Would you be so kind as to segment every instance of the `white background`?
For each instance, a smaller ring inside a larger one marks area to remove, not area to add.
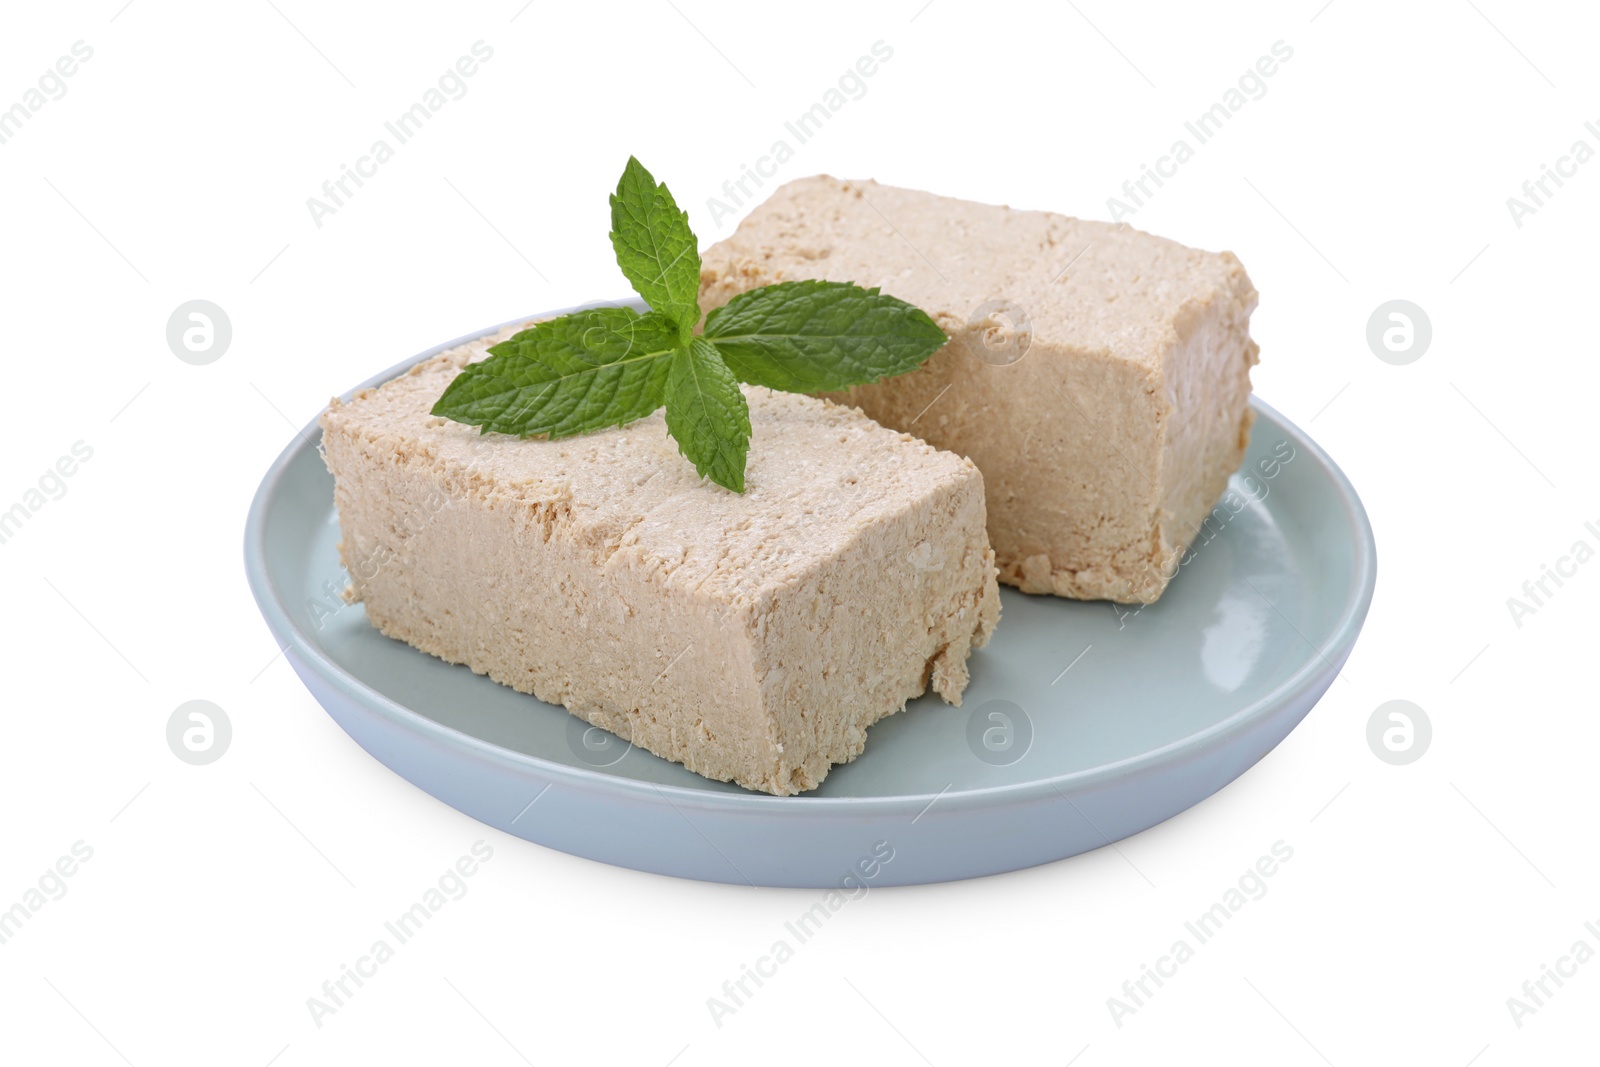
[[[18,502],[77,440],[94,454],[0,551],[8,735],[0,754],[0,909],[18,901],[78,840],[94,854],[0,951],[0,1059],[85,1064],[452,1062],[1107,1064],[1175,1061],[1490,1064],[1593,1061],[1600,961],[1587,964],[1519,1027],[1505,1002],[1597,925],[1595,647],[1600,561],[1588,563],[1518,627],[1505,602],[1597,524],[1594,319],[1600,160],[1586,165],[1519,227],[1505,202],[1600,120],[1592,9],[1491,1],[1025,5],[1001,2],[552,4],[548,0],[332,6],[297,0],[9,5],[0,42],[0,107],[10,106],[80,39],[94,55],[0,150],[6,391],[0,510]],[[1342,680],[1281,748],[1210,801],[1113,849],[974,883],[876,891],[849,906],[720,1028],[705,1004],[819,894],[698,884],[601,866],[502,836],[433,801],[366,756],[321,711],[277,653],[248,593],[241,565],[241,524],[260,475],[329,396],[414,352],[519,314],[627,293],[608,245],[606,195],[631,152],[676,190],[704,244],[727,234],[704,203],[881,39],[894,55],[782,173],[823,172],[1092,217],[1280,39],[1294,57],[1131,221],[1141,228],[1241,256],[1259,289],[1257,391],[1331,451],[1365,497],[1381,550],[1378,598]],[[305,1003],[479,838],[495,850],[469,890],[319,1029]],[[1106,1004],[1279,839],[1295,854],[1217,938],[1120,1027]],[[467,87],[319,229],[305,205],[479,39],[495,50]],[[193,768],[168,751],[164,726],[176,705],[198,697],[225,708],[235,737],[219,763]],[[168,314],[195,297],[221,304],[233,323],[232,347],[208,367],[180,363],[164,341]],[[1396,697],[1417,702],[1433,720],[1432,748],[1409,767],[1381,763],[1364,740],[1371,711]],[[1364,340],[1370,312],[1393,297],[1417,302],[1434,324],[1431,349],[1407,367],[1380,362]]]

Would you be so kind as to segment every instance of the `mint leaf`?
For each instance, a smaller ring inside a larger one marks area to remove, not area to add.
[[[490,359],[467,365],[445,390],[430,413],[491,431],[528,436],[565,437],[623,424],[651,414],[663,404],[671,354],[678,343],[678,325],[657,313],[641,315],[629,308],[598,308],[540,323],[492,347]]]
[[[610,236],[619,266],[638,294],[656,311],[670,318],[678,327],[680,339],[686,341],[701,318],[698,303],[700,263],[696,239],[688,224],[686,213],[680,211],[665,184],[658,184],[637,159],[630,156],[615,193],[610,197],[612,230]]]
[[[821,281],[795,281],[774,284],[743,293],[709,314],[703,331],[740,381],[785,391],[806,392],[837,390],[913,371],[948,340],[943,331],[925,312],[896,298],[848,283]]]
[[[683,455],[692,461],[698,473],[727,488],[742,493],[751,427],[747,403],[734,376],[713,346],[696,336],[673,354],[666,389],[666,425]]]

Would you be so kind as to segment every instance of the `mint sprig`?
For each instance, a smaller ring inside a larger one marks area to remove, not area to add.
[[[949,339],[926,313],[893,297],[848,283],[819,281],[782,282],[743,293],[707,316],[701,335],[698,296],[700,263],[696,238],[668,189],[631,156],[611,202],[613,248],[623,273],[652,310],[642,315],[628,308],[597,308],[539,323],[490,348],[490,358],[466,366],[433,405],[432,414],[490,431],[532,437],[559,438],[624,425],[666,406],[666,428],[699,474],[734,492],[742,492],[752,426],[740,382],[791,392],[830,391],[913,371]]]

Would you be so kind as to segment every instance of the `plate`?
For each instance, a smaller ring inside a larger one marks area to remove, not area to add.
[[[971,681],[960,709],[926,696],[871,728],[865,753],[804,796],[779,798],[708,780],[593,728],[565,711],[379,635],[358,605],[343,605],[333,482],[319,455],[320,429],[313,423],[276,460],[257,491],[247,522],[244,557],[252,592],[288,661],[326,711],[366,751],[412,783],[475,819],[532,842],[608,863],[675,876],[739,884],[846,888],[933,882],[993,874],[1072,856],[1138,833],[1202,801],[1265,756],[1305,717],[1346,660],[1368,610],[1375,582],[1375,545],[1364,510],[1350,482],[1314,441],[1256,399],[1256,420],[1244,465],[1160,602],[1143,608],[1033,596],[1002,586],[1002,620],[989,646],[971,656]],[[380,384],[419,361],[492,331],[481,331],[423,353],[356,388]]]

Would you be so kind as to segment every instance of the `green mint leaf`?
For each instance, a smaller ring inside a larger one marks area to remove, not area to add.
[[[829,391],[877,381],[914,370],[949,339],[927,313],[894,297],[848,283],[809,280],[779,283],[744,292],[708,315],[703,332],[740,381],[790,392]]]
[[[670,318],[678,326],[680,339],[686,341],[701,318],[698,303],[700,260],[696,238],[665,185],[656,183],[651,174],[631,155],[615,192],[610,198],[612,230],[610,236],[619,266],[638,294],[656,311]]]
[[[491,358],[467,365],[445,390],[430,413],[490,431],[529,436],[565,437],[619,425],[653,414],[664,402],[672,352],[678,345],[678,325],[660,314],[641,315],[629,308],[598,308],[540,323],[490,348]]]
[[[693,463],[698,473],[735,492],[742,493],[751,428],[747,404],[736,379],[712,345],[695,336],[673,354],[666,387],[666,426],[678,444],[680,452]]]

